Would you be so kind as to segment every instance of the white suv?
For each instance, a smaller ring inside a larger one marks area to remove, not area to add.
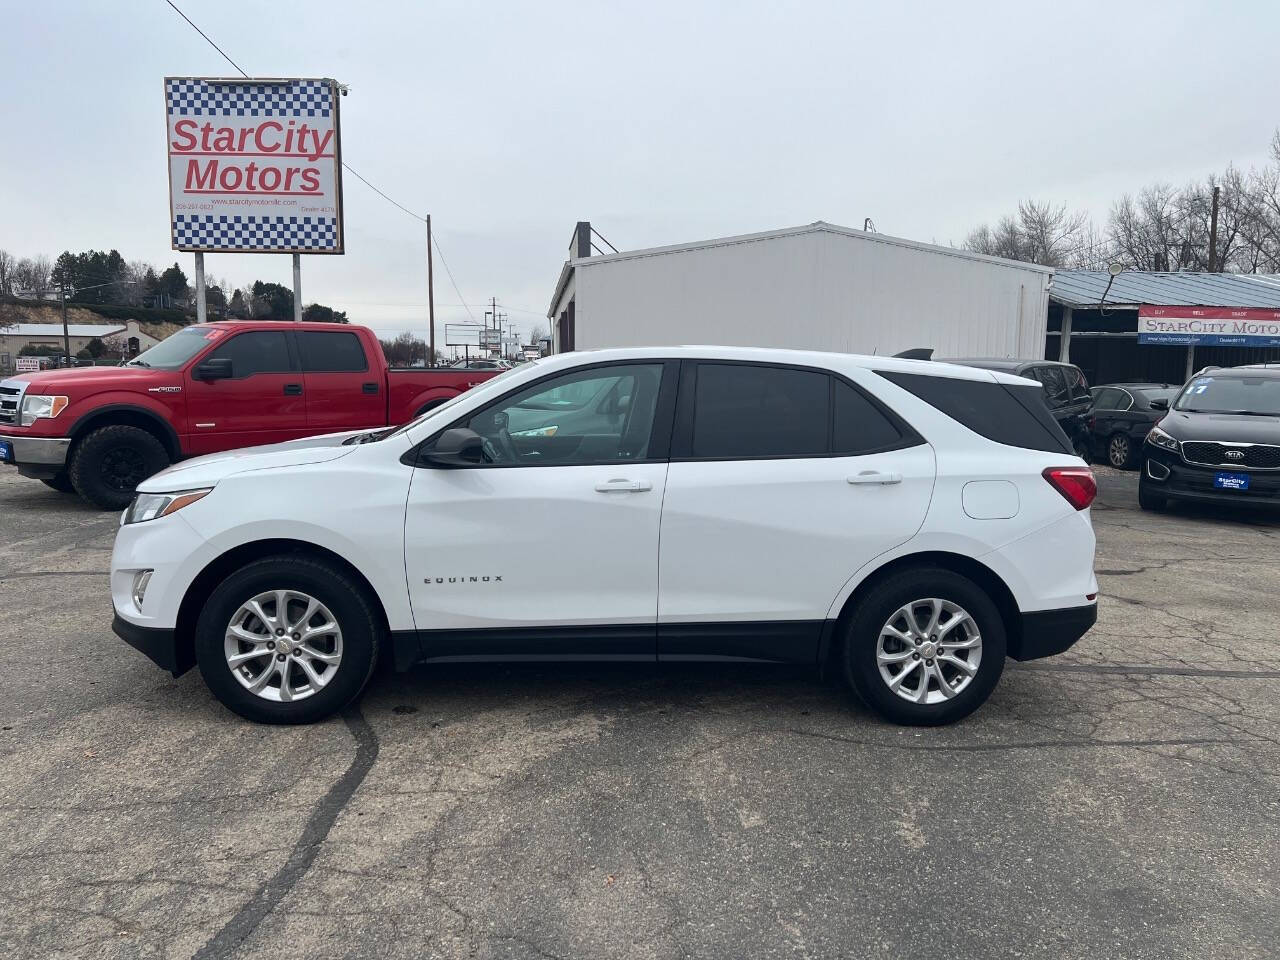
[[[1044,407],[1039,384],[1000,372],[921,361],[775,350],[691,346],[559,354],[505,373],[399,429],[318,438],[198,458],[147,479],[122,519],[111,564],[116,633],[176,676],[197,663],[209,687],[233,711],[259,722],[309,722],[334,713],[360,693],[381,655],[402,669],[421,661],[509,659],[662,661],[723,660],[778,661],[832,667],[877,712],[900,723],[935,724],[958,720],[986,701],[1006,661],[1055,655],[1072,645],[1095,621],[1094,537],[1088,514],[1095,481]]]

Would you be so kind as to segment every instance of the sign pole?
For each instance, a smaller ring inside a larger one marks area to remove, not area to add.
[[[427,214],[426,219],[427,251],[428,306],[429,316],[429,337],[427,366],[432,368],[435,364],[435,338],[434,315],[433,276],[432,241],[431,214]]]
[[[302,318],[300,253],[292,253],[293,280],[294,308],[294,322],[301,322]]]
[[[204,252],[195,252],[194,256],[195,266],[195,284],[196,300],[197,322],[203,325],[207,320],[207,306]]]

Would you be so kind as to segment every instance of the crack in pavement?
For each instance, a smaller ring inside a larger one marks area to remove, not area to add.
[[[357,744],[356,755],[348,769],[333,785],[313,810],[284,865],[258,888],[254,894],[237,912],[192,958],[196,960],[226,956],[246,940],[308,871],[337,819],[376,761],[379,750],[379,739],[357,706],[343,711],[342,717]]]

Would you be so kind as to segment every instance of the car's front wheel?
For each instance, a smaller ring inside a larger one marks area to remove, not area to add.
[[[209,688],[224,705],[247,719],[267,723],[307,723],[321,720],[349,704],[365,686],[375,666],[382,628],[365,591],[343,571],[323,560],[294,556],[275,556],[256,561],[235,572],[213,591],[198,620],[195,643],[197,663]]]
[[[872,709],[893,722],[915,725],[937,725],[955,722],[973,712],[989,697],[1003,670],[1006,648],[1005,626],[996,605],[982,588],[962,575],[942,568],[913,568],[895,573],[871,589],[850,616],[843,650],[845,678],[854,690]]]

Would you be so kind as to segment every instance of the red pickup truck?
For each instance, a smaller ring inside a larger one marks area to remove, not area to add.
[[[75,492],[99,507],[117,509],[127,506],[138,483],[176,460],[230,449],[274,443],[317,434],[399,425],[501,372],[436,368],[389,369],[375,334],[365,327],[329,324],[230,321],[188,326],[121,367],[74,368],[18,375],[0,382],[0,460],[60,491]]]

